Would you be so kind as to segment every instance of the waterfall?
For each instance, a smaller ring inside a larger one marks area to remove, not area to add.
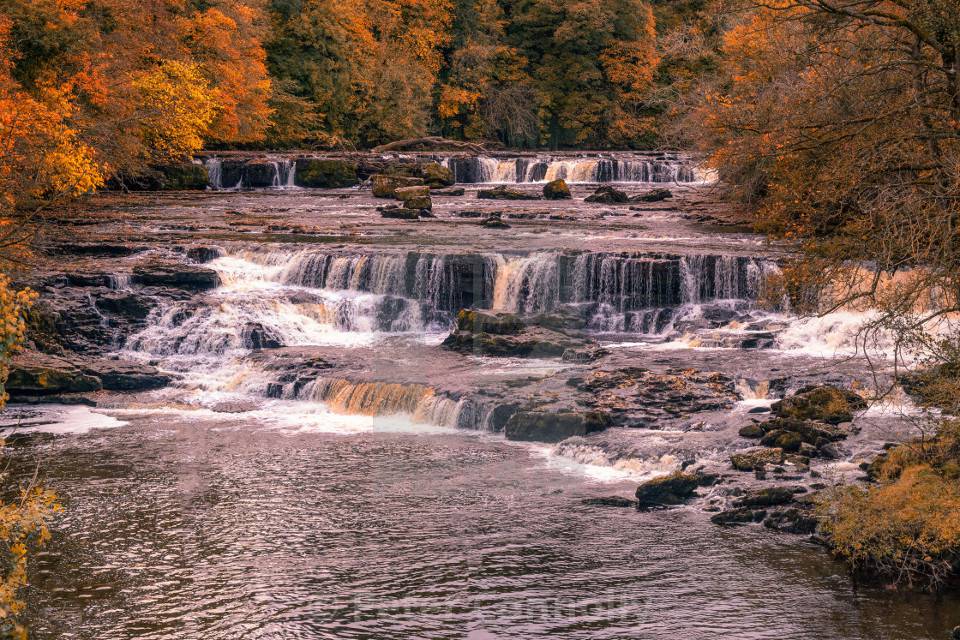
[[[483,156],[443,158],[442,164],[450,169],[457,183],[538,183],[561,179],[574,183],[625,182],[694,182],[700,178],[694,168],[682,158],[665,156],[593,157],[523,157],[506,159]]]
[[[285,188],[291,188],[295,186],[296,161],[287,158],[283,158],[278,160],[272,160],[271,164],[274,170],[274,175],[272,184],[272,188],[278,189]]]
[[[210,157],[205,160],[204,164],[208,173],[208,178],[209,188],[219,190],[223,188],[222,183],[222,159],[215,157]]]

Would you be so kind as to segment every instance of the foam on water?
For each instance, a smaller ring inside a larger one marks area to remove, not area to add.
[[[64,405],[50,404],[37,409],[36,415],[25,419],[19,424],[0,428],[0,434],[7,435],[14,433],[51,433],[60,435],[67,434],[83,434],[95,429],[107,429],[125,426],[127,423],[103,412],[83,405]]]

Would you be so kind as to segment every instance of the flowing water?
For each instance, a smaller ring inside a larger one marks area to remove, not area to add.
[[[780,396],[811,382],[868,383],[855,338],[863,314],[845,312],[804,320],[768,295],[767,282],[779,273],[783,252],[745,231],[689,221],[679,213],[702,210],[702,191],[673,184],[683,200],[636,210],[581,203],[504,203],[435,198],[436,219],[410,225],[380,218],[365,192],[281,189],[136,196],[95,204],[105,221],[100,242],[126,237],[131,219],[149,255],[183,261],[183,246],[208,246],[221,286],[204,293],[159,294],[137,284],[130,271],[143,256],[79,260],[72,270],[106,270],[113,294],[160,296],[153,312],[109,348],[113,356],[157,365],[176,379],[169,388],[146,392],[98,394],[98,407],[15,408],[11,459],[15,470],[39,468],[66,504],[51,544],[33,566],[30,596],[32,637],[89,639],[378,638],[718,638],[933,639],[960,622],[960,602],[859,585],[818,546],[800,537],[749,527],[722,530],[708,517],[732,498],[722,484],[681,508],[650,512],[584,505],[583,498],[632,494],[638,482],[678,469],[685,461],[729,475],[728,454],[747,445],[736,430]],[[638,366],[658,374],[692,369],[723,374],[722,400],[670,412],[675,396],[652,396],[630,409],[633,422],[554,445],[508,441],[502,434],[505,418],[525,402],[565,411],[588,399],[569,383],[584,376],[632,371]],[[514,312],[544,327],[566,326],[606,351],[599,363],[455,353],[439,347],[461,308]],[[452,165],[462,181],[536,182],[562,176],[586,182],[691,178],[695,171],[674,159],[588,159],[476,159]],[[858,476],[858,464],[912,431],[910,401],[900,397],[859,416],[842,458],[819,467],[826,483]],[[511,230],[497,236],[461,213],[496,208],[510,215]],[[296,164],[277,161],[274,188],[291,184]],[[215,188],[222,186],[213,158],[207,161]]]

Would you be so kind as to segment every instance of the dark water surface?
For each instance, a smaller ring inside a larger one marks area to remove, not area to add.
[[[636,483],[597,484],[581,475],[548,467],[532,448],[508,443],[495,436],[369,432],[349,435],[281,432],[243,421],[196,421],[186,416],[127,416],[128,426],[37,439],[13,452],[17,465],[39,462],[66,505],[52,544],[35,565],[31,599],[33,635],[35,639],[446,638],[918,639],[943,637],[960,619],[958,602],[857,587],[818,546],[753,528],[719,529],[694,507],[650,513],[580,505],[581,497],[630,493]]]

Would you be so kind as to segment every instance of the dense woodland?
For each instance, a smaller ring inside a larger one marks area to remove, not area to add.
[[[759,229],[797,244],[803,251],[782,282],[796,308],[816,313],[851,304],[878,310],[861,336],[866,346],[880,331],[893,332],[897,353],[928,366],[915,385],[930,404],[956,413],[960,374],[960,340],[947,321],[960,310],[960,9],[958,0],[650,0],[271,0],[149,0],[0,0],[0,245],[9,264],[19,264],[44,213],[63,201],[97,191],[114,176],[136,175],[153,165],[182,159],[203,148],[301,148],[351,150],[427,134],[517,148],[676,148],[697,154],[718,171],[728,195],[754,214]],[[846,490],[823,510],[838,551],[858,566],[886,572],[902,583],[942,585],[960,565],[960,454],[955,425],[939,419],[923,442],[906,444],[877,469],[875,487]],[[4,298],[4,355],[16,348],[29,298]]]

